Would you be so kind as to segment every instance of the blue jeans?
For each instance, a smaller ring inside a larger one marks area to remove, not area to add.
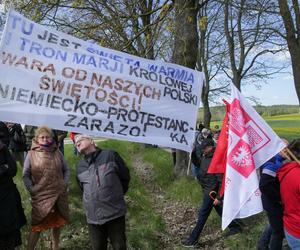
[[[192,172],[192,176],[197,177],[197,176],[199,173],[200,167],[198,167],[192,163],[192,167],[191,168]]]
[[[296,237],[290,234],[285,230],[284,229],[285,236],[289,246],[292,250],[300,250],[300,238],[296,238]]]
[[[192,241],[197,241],[200,235],[209,216],[214,207],[216,211],[219,216],[222,217],[222,205],[216,206],[213,205],[213,201],[208,194],[204,194],[203,197],[201,208],[199,210],[197,223],[190,236],[189,235],[189,240]],[[232,221],[229,226],[228,226],[230,230],[238,229],[239,231],[241,228],[236,221]]]

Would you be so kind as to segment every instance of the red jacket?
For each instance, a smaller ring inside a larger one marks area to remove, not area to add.
[[[284,223],[284,227],[287,232],[297,238],[300,238],[300,165],[295,162],[289,162],[284,165],[279,169],[277,173],[280,183],[280,191],[283,204],[284,208],[284,214],[283,219]]]

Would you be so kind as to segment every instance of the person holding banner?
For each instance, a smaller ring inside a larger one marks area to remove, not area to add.
[[[22,244],[20,228],[26,224],[26,220],[22,206],[21,202],[21,198],[18,190],[12,178],[16,175],[17,171],[17,166],[8,149],[1,140],[2,138],[0,135],[0,250],[12,250],[16,247]]]
[[[280,185],[280,191],[284,209],[283,218],[284,230],[285,236],[289,246],[293,250],[300,250],[300,139],[296,139],[289,144],[288,149],[288,154],[292,161],[285,164],[278,170],[277,174],[279,179]]]
[[[80,161],[77,167],[77,177],[80,188],[83,190],[83,201],[93,250],[103,250],[107,249],[107,239],[109,238],[112,246],[114,250],[122,250],[126,249],[125,220],[126,207],[124,198],[124,194],[127,192],[130,179],[129,171],[124,161],[117,152],[110,150],[103,150],[97,147],[91,136],[79,134],[75,136],[75,142],[78,152],[84,155],[84,159]]]
[[[68,195],[67,191],[70,172],[67,164],[52,137],[52,130],[45,126],[36,128],[35,132],[35,136],[32,142],[31,150],[28,153],[25,160],[23,171],[23,180],[26,188],[29,192],[31,196],[32,213],[31,211],[32,227],[29,236],[27,249],[32,250],[34,249],[39,238],[40,233],[48,229],[52,229],[52,242],[53,250],[59,250],[59,242],[60,228],[66,224],[68,220],[69,209],[68,202]]]

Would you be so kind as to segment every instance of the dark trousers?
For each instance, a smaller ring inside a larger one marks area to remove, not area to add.
[[[270,241],[269,245],[269,249],[272,250],[281,250],[282,248],[282,242],[284,237],[283,222],[283,215],[281,214],[273,214],[267,213],[268,218],[271,228],[272,232]]]
[[[270,225],[268,224],[267,224],[264,229],[264,230],[261,235],[257,245],[257,250],[269,250],[269,245],[272,233],[272,229]]]
[[[213,205],[213,201],[208,194],[204,194],[203,197],[201,208],[199,210],[197,223],[191,234],[189,238],[190,241],[197,241],[200,235],[209,216],[214,207],[216,211],[221,218],[222,216],[222,205],[216,206]],[[241,230],[240,226],[236,221],[232,221],[229,226],[228,226],[230,230]]]
[[[126,250],[126,246],[125,223],[125,216],[123,216],[116,219],[110,221],[102,225],[98,225],[88,224],[91,241],[92,249],[95,250],[106,250],[108,241],[107,240],[109,239],[112,246],[114,250]]]

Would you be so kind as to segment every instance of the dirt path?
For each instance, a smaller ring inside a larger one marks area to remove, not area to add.
[[[190,207],[185,204],[179,202],[175,202],[165,198],[165,195],[163,190],[153,184],[153,175],[152,166],[148,163],[143,162],[142,158],[138,156],[134,161],[135,170],[140,179],[145,186],[148,190],[151,195],[151,202],[157,214],[161,215],[163,217],[166,224],[166,229],[167,233],[160,235],[160,239],[162,244],[163,249],[184,249],[181,245],[181,241],[186,238],[188,231],[191,231],[196,222],[197,216],[197,208],[194,207]],[[198,248],[205,249],[224,249],[222,243],[217,241],[221,236],[220,231],[216,232],[209,232],[209,229],[205,229],[201,238]]]

